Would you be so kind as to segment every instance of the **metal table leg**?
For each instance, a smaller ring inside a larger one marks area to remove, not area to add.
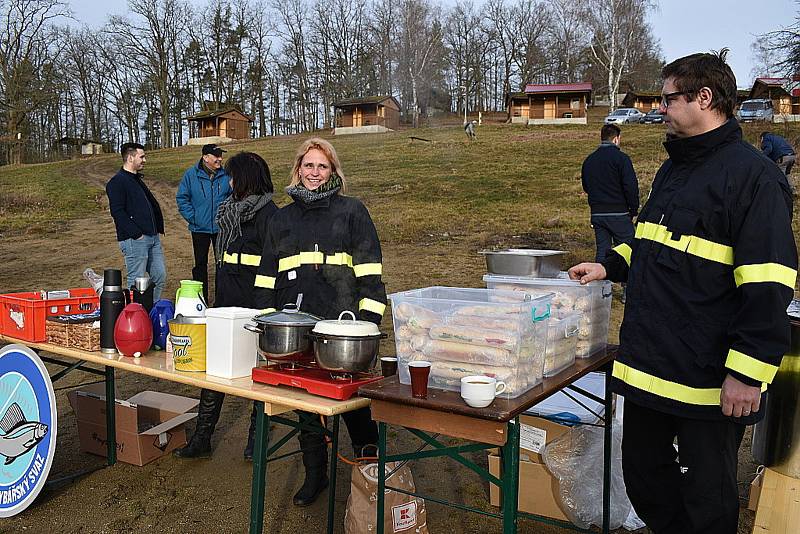
[[[508,428],[506,444],[502,446],[502,500],[503,534],[517,534],[519,471],[519,450],[520,434],[518,417],[508,422]]]
[[[386,462],[386,423],[378,422],[378,476],[376,525],[376,534],[384,534],[384,507],[386,476],[385,468]]]
[[[116,463],[116,438],[115,415],[115,376],[113,367],[106,366],[105,371],[106,416],[107,450],[107,465],[111,466]]]
[[[336,487],[336,479],[338,463],[338,441],[340,416],[338,414],[333,416],[333,420],[331,440],[331,455],[329,477],[328,515],[328,526],[327,530],[328,534],[333,534],[334,528],[334,518]]]
[[[603,475],[603,523],[602,530],[603,534],[608,534],[610,531],[610,505],[611,493],[610,489],[611,483],[611,461],[613,417],[612,394],[610,387],[612,367],[610,363],[606,370],[605,384],[604,442]]]
[[[267,451],[269,443],[269,416],[265,414],[264,402],[256,400],[256,427],[254,443],[253,468],[253,473],[251,491],[251,497],[250,534],[261,534],[263,530],[263,519],[266,484]]]

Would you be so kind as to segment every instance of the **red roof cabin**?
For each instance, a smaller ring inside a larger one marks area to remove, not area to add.
[[[591,97],[592,87],[590,82],[567,84],[527,84],[524,91],[519,93],[510,93],[507,100],[511,113],[511,123],[518,124],[536,125],[543,124],[587,124],[586,113],[587,106]]]
[[[771,99],[773,103],[774,115],[773,122],[789,122],[800,121],[800,80],[785,78],[775,78],[761,77],[756,79],[750,91],[749,99]]]

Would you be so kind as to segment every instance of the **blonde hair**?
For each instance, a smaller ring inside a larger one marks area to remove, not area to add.
[[[342,184],[341,192],[344,193],[346,189],[346,181],[340,161],[334,148],[330,142],[321,138],[315,137],[307,140],[300,146],[296,154],[290,177],[290,187],[294,187],[300,183],[300,169],[302,161],[305,156],[310,150],[315,149],[320,150],[326,157],[330,163],[332,175],[337,174],[341,180]]]

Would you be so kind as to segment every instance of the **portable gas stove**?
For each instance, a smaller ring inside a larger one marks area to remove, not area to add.
[[[272,385],[282,385],[300,388],[312,394],[339,400],[345,400],[351,398],[362,385],[381,380],[382,376],[369,373],[354,373],[326,370],[314,365],[291,363],[271,363],[264,366],[254,367],[252,371],[252,381]]]

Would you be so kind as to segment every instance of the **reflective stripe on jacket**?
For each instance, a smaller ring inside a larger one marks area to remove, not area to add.
[[[756,149],[742,140],[738,123],[733,118],[719,128],[696,137],[670,140],[664,144],[670,156],[658,172],[649,198],[638,218],[634,244],[616,246],[604,261],[609,279],[628,282],[625,314],[620,333],[620,350],[613,372],[612,388],[638,404],[683,416],[713,419],[723,418],[720,407],[720,388],[727,374],[765,391],[789,346],[789,326],[786,308],[794,293],[798,257],[791,227],[792,197],[786,177]],[[737,421],[750,423],[762,418],[763,411]]]
[[[386,295],[382,277],[382,259],[380,245],[375,227],[365,206],[356,198],[335,194],[328,198],[308,204],[296,201],[280,209],[271,220],[268,238],[261,255],[261,262],[255,282],[256,303],[260,309],[281,308],[286,304],[295,302],[299,293],[303,294],[301,310],[329,319],[338,318],[341,311],[352,310],[359,318],[379,324],[386,308]]]
[[[230,243],[217,266],[215,288],[215,306],[219,307],[234,306],[250,308],[257,308],[253,292],[253,287],[261,257],[261,252],[267,237],[271,218],[279,208],[270,200],[266,205],[261,208],[252,219],[241,224],[241,235]]]

